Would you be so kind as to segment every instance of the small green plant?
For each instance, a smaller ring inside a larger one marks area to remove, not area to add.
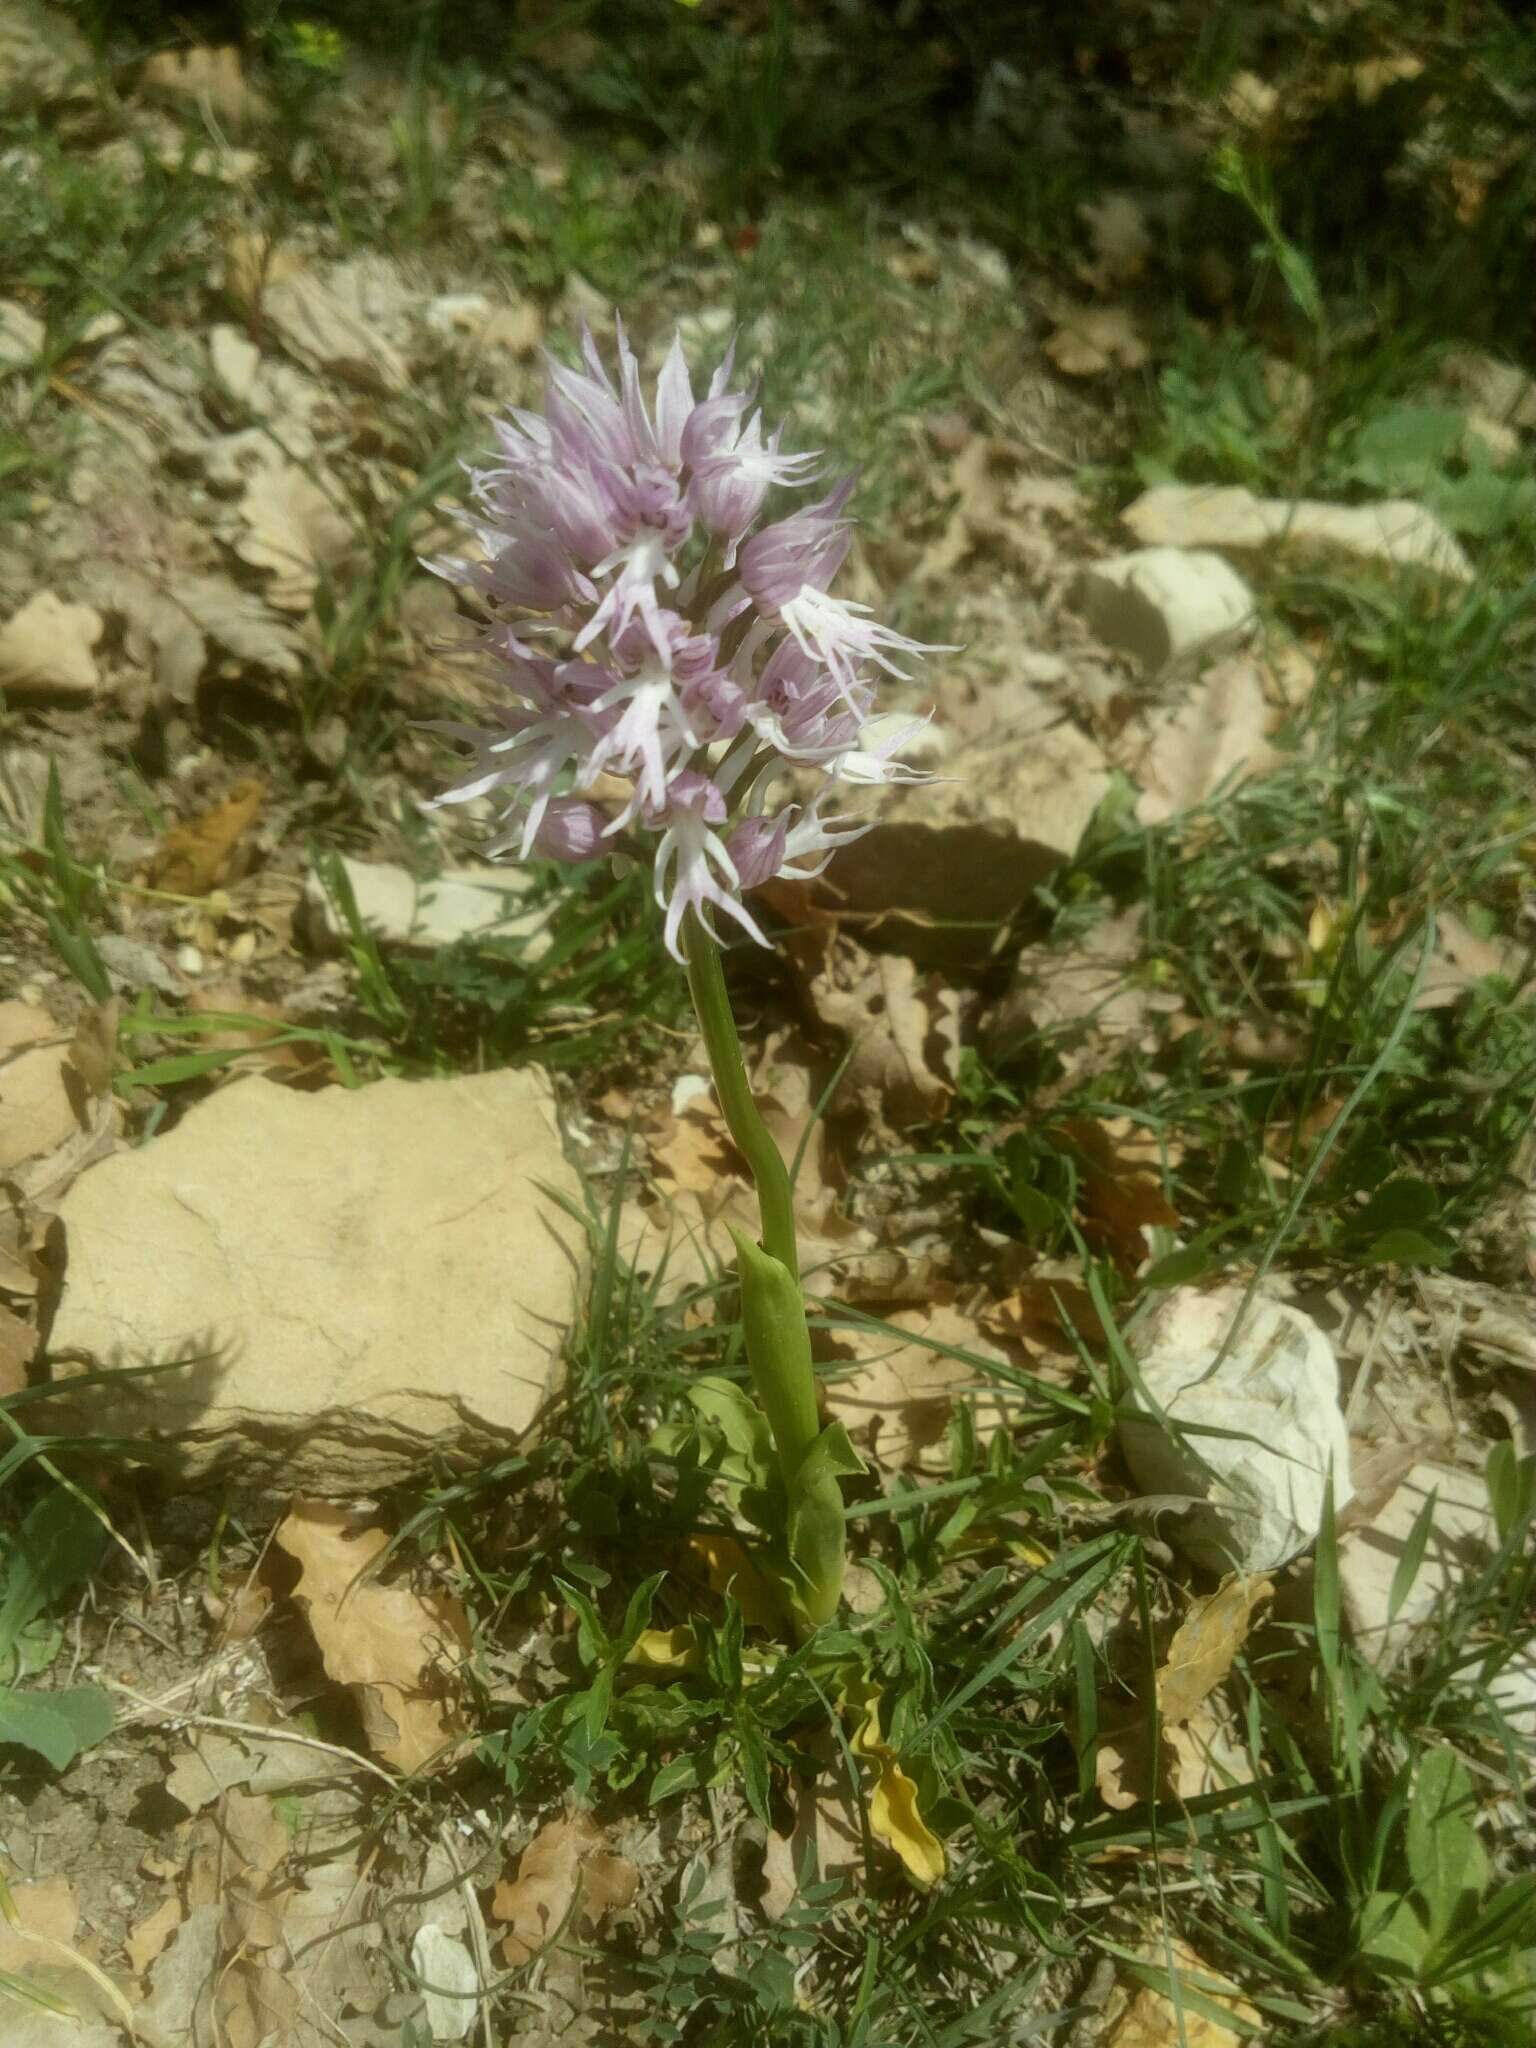
[[[1429,1748],[1418,1764],[1397,1843],[1384,1872],[1392,1887],[1371,1891],[1357,1911],[1354,1941],[1359,1958],[1383,1975],[1411,1983],[1430,1996],[1475,2001],[1490,2019],[1503,2006],[1507,2023],[1536,2016],[1536,1876],[1525,1874],[1496,1885],[1476,1824],[1478,1802],[1472,1774],[1453,1749]]]
[[[103,1739],[113,1724],[110,1696],[94,1685],[46,1689],[25,1686],[24,1681],[49,1669],[63,1645],[63,1631],[45,1617],[49,1607],[87,1578],[99,1560],[106,1537],[101,1521],[73,1489],[57,1483],[34,1504],[11,1535],[0,1541],[0,1742],[21,1745],[41,1755],[55,1770],[64,1770],[82,1750]]]

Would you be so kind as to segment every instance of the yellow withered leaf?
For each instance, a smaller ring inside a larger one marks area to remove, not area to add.
[[[688,1672],[698,1670],[702,1664],[702,1655],[692,1627],[685,1623],[670,1629],[645,1629],[636,1639],[625,1659],[626,1664],[657,1670]]]
[[[942,1843],[927,1826],[918,1808],[918,1787],[900,1768],[896,1754],[882,1735],[879,1716],[880,1687],[855,1688],[842,1702],[861,1718],[850,1739],[852,1750],[875,1766],[877,1776],[869,1797],[869,1821],[871,1833],[895,1852],[914,1881],[925,1888],[939,1882],[947,1872],[947,1857]]]

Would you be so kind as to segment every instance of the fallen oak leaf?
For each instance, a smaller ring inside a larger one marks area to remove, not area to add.
[[[1100,375],[1115,367],[1130,371],[1143,367],[1150,360],[1150,350],[1127,310],[1117,306],[1083,307],[1065,313],[1044,344],[1045,352],[1064,374],[1075,377]]]
[[[462,1726],[457,1673],[445,1662],[469,1650],[470,1633],[462,1605],[450,1596],[369,1582],[363,1576],[389,1545],[385,1531],[376,1527],[359,1529],[345,1510],[322,1502],[297,1498],[289,1515],[273,1534],[275,1543],[302,1566],[294,1597],[304,1609],[328,1676],[355,1694],[369,1745],[386,1761],[409,1773],[441,1763]]]
[[[1227,1677],[1250,1632],[1256,1610],[1273,1596],[1274,1584],[1271,1578],[1234,1573],[1209,1597],[1195,1602],[1174,1636],[1155,1683],[1159,1714],[1165,1724],[1189,1721],[1215,1687]]]
[[[855,1445],[885,1471],[919,1469],[947,1456],[946,1436],[956,1400],[971,1399],[979,1438],[986,1442],[1005,1421],[1002,1401],[987,1393],[983,1367],[953,1354],[960,1351],[1005,1365],[1010,1361],[984,1337],[974,1319],[937,1300],[921,1308],[897,1310],[881,1320],[817,1331],[817,1354],[825,1360],[853,1359],[855,1369],[830,1376],[823,1382],[823,1401],[829,1416],[843,1423]]]
[[[230,129],[238,130],[262,120],[268,111],[265,99],[244,80],[239,49],[235,45],[195,46],[158,52],[145,61],[138,76],[141,91],[173,100],[190,100]]]
[[[265,781],[256,776],[237,779],[224,799],[194,818],[169,829],[149,867],[150,884],[171,894],[195,898],[205,896],[230,876],[241,844],[258,818],[268,790]]]
[[[915,963],[896,954],[871,955],[851,943],[831,938],[826,945],[821,966],[807,985],[810,1002],[823,1022],[847,1035],[853,1045],[837,1092],[840,1103],[857,1105],[871,1122],[898,1129],[936,1120],[954,1097],[951,1079],[939,1069],[950,1064],[958,1051],[957,996],[935,977],[920,981]]]
[[[1218,1788],[1242,1761],[1209,1697],[1228,1675],[1250,1632],[1255,1612],[1274,1595],[1271,1578],[1234,1573],[1210,1596],[1193,1603],[1154,1678],[1155,1715],[1147,1698],[1118,1699],[1100,1707],[1096,1735],[1095,1776],[1100,1797],[1111,1810],[1128,1811],[1150,1796],[1155,1778],[1159,1795],[1188,1799]]]
[[[606,1835],[587,1814],[578,1814],[547,1823],[521,1853],[516,1874],[497,1883],[490,1916],[508,1927],[501,1950],[510,1967],[521,1967],[548,1945],[573,1916],[590,1928],[611,1911],[624,1909],[634,1901],[639,1873],[631,1861],[605,1848]]]
[[[1145,1232],[1157,1228],[1177,1230],[1180,1220],[1162,1191],[1161,1178],[1146,1161],[1158,1159],[1159,1154],[1125,1119],[1113,1124],[1075,1117],[1053,1127],[1049,1135],[1061,1139],[1076,1161],[1080,1175],[1078,1204],[1086,1235],[1106,1246],[1132,1271],[1148,1257],[1150,1246]]]
[[[241,559],[268,576],[267,602],[280,611],[303,614],[310,609],[323,576],[339,564],[353,543],[352,529],[329,495],[298,464],[284,462],[265,464],[252,476],[239,509],[248,529],[235,548]]]

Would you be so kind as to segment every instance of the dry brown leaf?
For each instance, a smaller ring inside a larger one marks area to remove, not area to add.
[[[51,591],[41,590],[0,628],[0,693],[21,700],[37,698],[80,701],[93,697],[101,684],[94,650],[105,628],[101,614],[89,605],[63,602]]]
[[[1079,275],[1096,290],[1103,292],[1142,276],[1153,251],[1153,242],[1144,208],[1131,193],[1109,191],[1099,201],[1081,203],[1076,211],[1087,229],[1093,253],[1092,262],[1078,265]]]
[[[185,1912],[178,1898],[173,1895],[166,1898],[156,1910],[132,1928],[125,1939],[124,1948],[135,1975],[143,1976],[162,1952],[185,1918]]]
[[[267,575],[266,598],[278,610],[302,614],[310,610],[323,577],[340,565],[353,544],[352,526],[337,508],[334,494],[324,489],[297,463],[277,462],[259,467],[248,484],[239,509],[248,529],[235,548],[241,559]]]
[[[204,1736],[215,1799],[192,1825],[186,1870],[187,1930],[212,1915],[209,1947],[188,1960],[196,1990],[181,1997],[183,2010],[211,1996],[216,2037],[229,2048],[264,2048],[278,2040],[292,2048],[321,2048],[335,2039],[331,2017],[351,2003],[368,2010],[378,1996],[367,1967],[366,1862],[359,1868],[356,1795],[336,1780],[334,1762],[290,1745],[271,1745],[252,1753],[225,1736]],[[303,1794],[280,1812],[273,1793]],[[185,1935],[179,1930],[169,1956],[176,1958]],[[151,1965],[157,1992],[164,1964]],[[191,1796],[201,1802],[205,1789],[193,1787]]]
[[[1156,1680],[1159,1714],[1166,1725],[1190,1720],[1215,1687],[1226,1678],[1251,1629],[1255,1610],[1274,1595],[1272,1579],[1233,1574],[1209,1597],[1195,1602],[1175,1635]]]
[[[38,1331],[0,1303],[0,1397],[9,1397],[23,1390],[28,1382],[28,1369],[37,1349]]]
[[[14,1188],[0,1181],[0,1290],[22,1299],[30,1299],[38,1294],[43,1277],[42,1251],[46,1235],[46,1223]]]
[[[735,1267],[735,1254],[728,1225],[755,1237],[760,1226],[756,1196],[711,1092],[694,1095],[680,1112],[662,1112],[647,1142],[665,1205],[654,1212],[631,1206],[621,1250],[643,1270],[657,1270],[666,1243],[668,1287],[693,1287]],[[839,1197],[846,1180],[824,1121],[814,1119],[831,1063],[818,1058],[796,1032],[771,1035],[753,1072],[753,1093],[765,1122],[787,1161],[800,1160],[793,1193],[807,1289],[821,1296],[841,1285],[830,1272],[831,1262],[871,1253],[873,1240],[842,1214]]]
[[[731,1143],[713,1093],[693,1097],[680,1113],[667,1112],[660,1130],[647,1141],[655,1172],[674,1190],[705,1193],[720,1189],[728,1177],[742,1175],[742,1162]]]
[[[1270,736],[1281,720],[1266,696],[1265,670],[1248,654],[1235,654],[1213,665],[1177,704],[1155,711],[1121,729],[1110,754],[1141,787],[1135,813],[1139,824],[1154,825],[1205,802],[1219,789],[1269,773],[1287,758],[1272,746]]]
[[[951,1075],[958,1052],[958,994],[938,977],[921,978],[913,962],[897,954],[868,954],[849,940],[827,940],[821,966],[809,983],[809,997],[819,1018],[852,1040],[851,1056],[840,1081],[837,1100],[843,1106],[856,1106],[873,1125],[899,1130],[937,1119],[953,1098]]]
[[[386,257],[370,254],[331,264],[321,274],[296,267],[277,277],[270,263],[262,286],[261,311],[289,354],[313,370],[327,373],[368,392],[386,395],[410,388],[409,364],[390,336],[419,303],[396,264]]]
[[[11,1888],[10,1910],[0,1928],[0,1972],[18,1979],[24,1987],[57,1998],[61,1996],[86,2013],[109,2014],[126,2033],[134,2033],[133,2008],[116,1983],[93,1960],[94,1943],[84,1937],[76,1947],[80,1914],[73,1885],[61,1876]],[[13,2038],[8,2016],[16,2007],[7,1999],[6,2042]]]
[[[301,253],[267,236],[238,230],[229,235],[224,245],[223,270],[223,288],[226,296],[241,313],[253,320],[260,314],[265,293],[269,288],[298,275],[305,268]]]
[[[791,1789],[793,1820],[789,1834],[771,1828],[764,1849],[762,1911],[771,1922],[778,1922],[796,1901],[809,1851],[810,1867],[809,1881],[812,1885],[859,1880],[864,1870],[863,1831],[859,1800],[849,1785],[846,1766],[830,1734],[816,1746],[817,1777],[812,1781],[795,1780]]]
[[[1070,483],[1027,475],[1030,452],[1020,444],[1002,437],[972,436],[954,456],[943,487],[953,500],[943,534],[925,550],[916,571],[922,580],[935,581],[949,575],[975,549],[990,548],[1028,568],[1044,566],[1058,554],[1050,522],[1075,517],[1084,501]]]
[[[461,1603],[449,1596],[364,1581],[361,1576],[388,1546],[387,1533],[376,1527],[360,1529],[345,1510],[323,1502],[300,1499],[273,1538],[302,1568],[294,1596],[302,1604],[329,1677],[355,1692],[368,1742],[384,1760],[409,1773],[448,1760],[443,1754],[462,1730],[457,1665],[469,1646],[469,1629]]]
[[[142,91],[177,100],[192,100],[224,126],[236,130],[258,123],[268,113],[266,101],[244,80],[239,49],[234,46],[194,46],[184,49],[162,51],[148,58],[140,70],[139,83]]]
[[[1129,1043],[1153,1052],[1162,1036],[1178,1036],[1193,1021],[1184,1014],[1184,999],[1173,987],[1160,986],[1141,970],[1146,954],[1144,905],[1104,918],[1071,946],[1028,946],[1019,953],[1012,985],[983,1020],[979,1035],[984,1053],[1002,1065],[1046,1044],[1062,1064],[1062,1081],[1074,1083],[1119,1058]]]
[[[232,877],[243,841],[256,821],[266,797],[268,785],[257,776],[238,779],[224,799],[196,817],[170,828],[148,869],[152,885],[175,895],[201,898]]]
[[[1037,1269],[1024,1275],[1006,1296],[983,1309],[979,1318],[982,1327],[1002,1337],[1055,1351],[1071,1347],[1073,1334],[1092,1344],[1104,1341],[1102,1326],[1088,1290],[1076,1273],[1057,1275]]]
[[[40,1960],[36,1938],[67,1945],[73,1940],[79,1919],[79,1906],[73,1886],[65,1877],[55,1877],[35,1882],[13,1885],[10,1894],[19,1926],[0,1921],[0,1971],[21,1971]]]
[[[319,1088],[331,1084],[338,1076],[323,1045],[285,1040],[275,1043],[290,1020],[279,1006],[249,994],[238,981],[200,985],[187,996],[186,1007],[191,1013],[229,1017],[232,1021],[201,1033],[197,1041],[200,1049],[247,1052],[250,1056],[233,1060],[223,1072],[230,1076],[257,1070],[280,1082],[304,1088]]]
[[[1100,375],[1112,369],[1137,370],[1150,361],[1150,350],[1127,309],[1113,306],[1085,306],[1066,313],[1044,344],[1045,352],[1064,374],[1077,377]]]
[[[1153,1228],[1177,1229],[1180,1219],[1163,1194],[1158,1145],[1144,1130],[1123,1119],[1111,1122],[1071,1119],[1052,1130],[1070,1148],[1080,1172],[1079,1207],[1086,1236],[1110,1249],[1116,1258],[1133,1270],[1147,1258],[1150,1248],[1146,1233]]]
[[[572,1916],[581,1926],[594,1927],[608,1913],[631,1905],[639,1882],[635,1864],[606,1848],[606,1835],[589,1816],[581,1813],[547,1823],[520,1856],[516,1875],[498,1882],[490,1915],[509,1928],[501,1946],[508,1965],[520,1968],[552,1940]]]
[[[1005,1423],[1006,1407],[990,1388],[982,1368],[950,1355],[954,1349],[1003,1364],[1011,1362],[970,1317],[943,1303],[893,1312],[876,1331],[846,1327],[818,1334],[821,1353],[834,1366],[843,1359],[856,1360],[855,1369],[823,1381],[824,1405],[832,1417],[844,1424],[855,1444],[885,1470],[942,1468],[947,1461],[946,1434],[956,1400],[965,1397],[972,1402],[979,1437],[985,1440]]]
[[[1448,1007],[1472,987],[1491,976],[1518,977],[1523,950],[1507,940],[1482,938],[1451,910],[1439,910],[1436,915],[1436,948],[1420,987],[1416,1006],[1421,1010]]]
[[[1187,1977],[1201,1989],[1202,1998],[1229,2009],[1247,2025],[1244,2033],[1226,2026],[1181,2001],[1182,2013],[1163,1992],[1141,1985],[1126,2008],[1101,2037],[1102,2048],[1243,2048],[1259,2031],[1259,2015],[1230,1984],[1177,1939],[1171,1943],[1173,1965],[1182,1980]],[[1145,1959],[1160,1969],[1167,1967],[1167,1958],[1160,1946]],[[1225,1990],[1204,1989],[1211,1984],[1221,1984]]]

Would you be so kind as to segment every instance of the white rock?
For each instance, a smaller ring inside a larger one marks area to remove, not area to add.
[[[51,591],[41,590],[0,628],[0,693],[23,699],[82,700],[95,696],[101,681],[93,651],[103,632],[103,617],[90,606],[63,602]]]
[[[212,327],[207,335],[210,365],[215,380],[228,396],[243,405],[251,401],[262,360],[259,350],[246,334],[232,324],[222,323]]]
[[[497,1455],[531,1428],[548,1398],[584,1281],[584,1237],[547,1190],[577,1201],[580,1186],[561,1149],[549,1084],[527,1068],[428,1082],[387,1081],[306,1095],[257,1076],[232,1083],[188,1111],[172,1131],[87,1171],[59,1205],[69,1260],[65,1288],[49,1339],[51,1355],[106,1366],[180,1358],[182,1368],[93,1388],[83,1402],[69,1400],[66,1368],[55,1367],[60,1424],[170,1442],[187,1475],[239,1471],[243,1481],[367,1492],[401,1479],[432,1454],[459,1468]]]
[[[1260,1297],[1253,1302],[1230,1346],[1226,1345],[1243,1299],[1243,1290],[1232,1286],[1205,1293],[1191,1287],[1172,1290],[1136,1333],[1134,1348],[1148,1396],[1178,1424],[1241,1432],[1241,1436],[1173,1435],[1159,1420],[1121,1422],[1120,1443],[1136,1481],[1146,1494],[1197,1498],[1201,1505],[1162,1520],[1158,1527],[1191,1560],[1213,1571],[1268,1571],[1288,1561],[1316,1539],[1330,1466],[1337,1505],[1351,1497],[1349,1445],[1339,1401],[1337,1364],[1329,1340],[1311,1319],[1293,1307]]]
[[[536,962],[549,949],[548,909],[528,910],[519,906],[530,888],[528,876],[515,868],[482,867],[452,870],[424,881],[397,865],[341,858],[363,926],[386,945],[430,953],[465,939],[523,941],[523,958]],[[318,867],[307,878],[305,890],[305,925],[312,942],[328,951],[344,947],[349,937],[347,921],[326,887]]]
[[[1245,583],[1218,554],[1157,545],[1088,565],[1078,574],[1073,597],[1101,641],[1134,657],[1149,674],[1196,664],[1202,657],[1232,649],[1249,633],[1256,619],[1255,599]]]
[[[1369,561],[1414,570],[1452,581],[1471,581],[1474,569],[1460,545],[1432,513],[1412,500],[1385,500],[1358,506],[1342,506],[1314,500],[1260,499],[1243,487],[1163,485],[1145,492],[1122,513],[1124,522],[1142,543],[1188,549],[1214,548],[1267,560],[1282,554],[1288,564],[1307,563],[1335,567]]]
[[[0,378],[32,366],[41,356],[46,336],[45,324],[29,310],[14,300],[0,300]]]
[[[1476,408],[1517,429],[1536,430],[1536,381],[1525,370],[1481,351],[1460,348],[1447,355],[1440,364],[1440,379],[1472,400]]]
[[[132,992],[149,987],[168,996],[179,997],[183,992],[181,983],[154,946],[125,935],[104,932],[96,937],[95,946],[114,988],[121,992]]]
[[[412,1964],[423,1985],[424,2015],[433,2043],[450,2043],[464,2040],[475,2022],[481,1989],[476,1963],[464,1943],[435,1922],[426,1922],[417,1931],[412,1944]]]
[[[1423,1626],[1431,1621],[1468,1571],[1475,1568],[1494,1545],[1494,1528],[1485,1481],[1475,1472],[1426,1462],[1414,1466],[1370,1524],[1348,1531],[1339,1542],[1339,1573],[1344,1613],[1357,1647],[1376,1665],[1384,1668],[1397,1661]],[[1393,1580],[1419,1515],[1432,1494],[1436,1502],[1428,1542],[1413,1583],[1394,1618],[1388,1619]]]
[[[1536,1654],[1527,1652],[1513,1658],[1489,1680],[1487,1689],[1499,1708],[1510,1730],[1536,1760]]]

